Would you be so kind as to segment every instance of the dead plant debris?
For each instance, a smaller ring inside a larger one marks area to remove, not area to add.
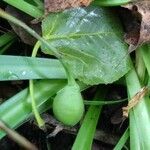
[[[51,12],[59,12],[69,8],[71,8],[83,6],[87,6],[93,1],[91,0],[44,0],[45,14],[47,14]]]
[[[140,27],[139,29],[135,29],[138,27],[136,25],[135,28],[129,32],[127,34],[125,38],[126,42],[130,45],[129,50],[131,52],[141,45],[145,43],[146,43],[150,42],[150,1],[145,0],[145,1],[143,0],[142,1],[138,1],[122,6],[123,7],[128,9],[132,11],[133,16],[140,22]]]
[[[129,110],[137,105],[144,96],[148,93],[149,89],[148,87],[143,87],[140,91],[133,96],[130,101],[129,101],[127,106],[122,108],[123,112],[123,117],[128,118],[129,112]]]

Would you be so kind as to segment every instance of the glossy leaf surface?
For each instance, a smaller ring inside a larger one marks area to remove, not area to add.
[[[17,56],[9,56],[4,55],[0,56],[0,67],[1,65],[0,74],[0,81],[17,80],[37,79],[62,79],[66,78],[66,75],[64,69],[58,60],[54,59],[36,58],[27,57]]]
[[[59,13],[49,14],[43,21],[42,25],[43,37],[47,39],[62,55],[64,59],[64,61],[70,65],[70,68],[75,77],[87,84],[94,84],[105,83],[105,84],[113,82],[117,80],[129,71],[129,66],[127,61],[127,57],[123,57],[126,55],[127,47],[123,41],[123,34],[118,20],[115,16],[114,12],[107,9],[92,6],[92,7],[72,9]],[[46,49],[43,45],[43,52],[51,54],[50,50]]]

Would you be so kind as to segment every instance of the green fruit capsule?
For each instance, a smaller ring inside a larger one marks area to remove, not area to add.
[[[74,85],[68,85],[64,87],[64,88],[59,91],[54,99],[53,104],[53,112],[56,118],[61,122],[66,125],[73,126],[79,122],[83,115],[84,111],[84,105],[83,100],[81,95],[79,86],[76,84],[72,84]]]

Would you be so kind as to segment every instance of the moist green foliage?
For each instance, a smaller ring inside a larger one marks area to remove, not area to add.
[[[72,85],[68,85],[64,87],[64,88],[59,91],[54,99],[53,106],[53,111],[57,119],[66,125],[68,125],[72,126],[78,123],[83,115],[84,111],[84,105],[83,100],[81,95],[79,86],[76,84]]]
[[[75,75],[73,76],[77,78],[81,81],[88,84],[111,83],[117,80],[129,71],[129,65],[127,60],[124,56],[126,55],[127,48],[122,39],[123,36],[119,21],[116,19],[115,14],[111,11],[107,9],[92,6],[92,7],[72,9],[59,13],[50,14],[43,20],[42,27],[43,37],[47,39],[51,45],[52,45],[62,54],[64,61],[70,66],[71,72]],[[46,49],[43,44],[43,52],[50,54],[52,54],[50,50]]]

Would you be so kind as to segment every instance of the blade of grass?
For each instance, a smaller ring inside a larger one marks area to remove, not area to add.
[[[141,54],[143,57],[144,62],[146,66],[149,76],[150,76],[150,45],[146,45],[142,46],[140,50]]]
[[[31,16],[35,18],[40,18],[44,14],[42,10],[38,9],[39,8],[28,3],[23,0],[2,0],[5,2],[12,6],[13,6],[26,13]]]
[[[68,78],[68,82],[73,81],[74,81],[74,79],[70,73],[70,72],[66,63],[64,62],[66,61],[63,61],[61,53],[58,52],[56,48],[57,47],[55,47],[51,44],[38,34],[31,28],[28,26],[23,22],[14,17],[7,13],[3,10],[0,7],[0,16],[5,19],[12,22],[13,23],[23,28],[24,29],[34,37],[40,42],[46,46],[44,47],[47,47],[53,54],[57,59],[58,57],[59,62],[61,63],[65,70],[67,78]],[[70,78],[71,77],[73,78]]]
[[[2,47],[11,41],[15,39],[16,36],[12,33],[8,32],[10,33],[6,33],[0,36],[0,49]]]
[[[27,121],[33,116],[31,104],[31,99],[28,88],[27,88],[22,91],[18,93],[14,96],[9,99],[0,105],[0,120],[4,121],[5,123],[9,125],[10,128],[16,128],[22,124],[26,121]],[[61,89],[67,84],[67,80],[40,80],[42,81],[37,81],[34,86],[35,95],[36,103],[38,110],[40,113],[44,112],[50,108],[51,108],[53,100],[51,97],[53,96]],[[82,90],[84,90],[89,87],[88,86],[80,82],[79,81],[80,89]],[[0,139],[4,137],[5,135],[5,133],[1,131],[0,132]]]
[[[129,128],[126,129],[126,130],[116,145],[113,150],[121,150],[124,146],[129,137]]]
[[[66,75],[64,69],[58,60],[54,59],[36,58],[27,57],[17,56],[8,56],[2,55],[4,56],[0,56],[0,67],[1,65],[0,74],[0,81],[11,80],[18,80],[35,79],[66,79]]]
[[[150,121],[150,104],[149,97],[144,97],[143,100],[141,100],[139,104],[135,106],[132,110],[130,110],[130,146],[131,150],[135,150],[139,149],[141,150],[150,149],[150,143],[147,141],[150,141],[150,127],[149,129]],[[136,73],[135,69],[133,67],[132,70],[126,75],[126,79],[127,87],[128,91],[129,99],[133,97],[136,93],[140,91],[141,87],[140,82]]]
[[[136,50],[136,64],[135,65],[137,74],[140,80],[142,86],[143,85],[144,85],[145,76],[146,72],[146,69],[142,54],[141,55],[142,48],[140,48]]]
[[[130,2],[133,0],[96,0],[92,3],[94,4],[102,6],[117,6],[125,4]]]
[[[44,9],[44,5],[42,1],[40,0],[33,0],[37,5],[38,8],[42,10]]]
[[[0,55],[4,54],[9,47],[13,44],[14,40],[11,41],[1,48],[0,49]]]
[[[47,48],[52,52],[55,57],[57,57],[64,67],[65,68],[66,68],[63,62],[62,63],[61,55],[53,45],[51,44],[38,34],[32,29],[23,22],[16,18],[12,16],[6,12],[2,9],[0,7],[0,17],[1,17],[15,24],[16,24],[16,25],[21,27],[29,33],[43,44],[44,44],[46,48]]]
[[[0,119],[10,126],[10,128],[15,128],[19,126],[20,125],[32,115],[31,98],[29,94],[29,90],[28,88],[20,92],[6,101],[2,104],[0,106]],[[37,82],[35,85],[35,97],[37,106],[40,112],[43,112],[50,108],[52,101],[51,99],[48,99],[52,96],[66,84],[66,81],[64,80],[44,80]],[[2,138],[5,134],[4,132],[0,131],[0,138]]]
[[[77,136],[73,145],[72,150],[90,150],[92,148],[92,144],[96,128],[100,113],[101,113],[102,107],[103,106],[90,106],[85,116],[81,126],[78,132]],[[95,99],[99,98],[100,92],[99,90],[95,97]],[[103,90],[103,94],[105,93]]]

